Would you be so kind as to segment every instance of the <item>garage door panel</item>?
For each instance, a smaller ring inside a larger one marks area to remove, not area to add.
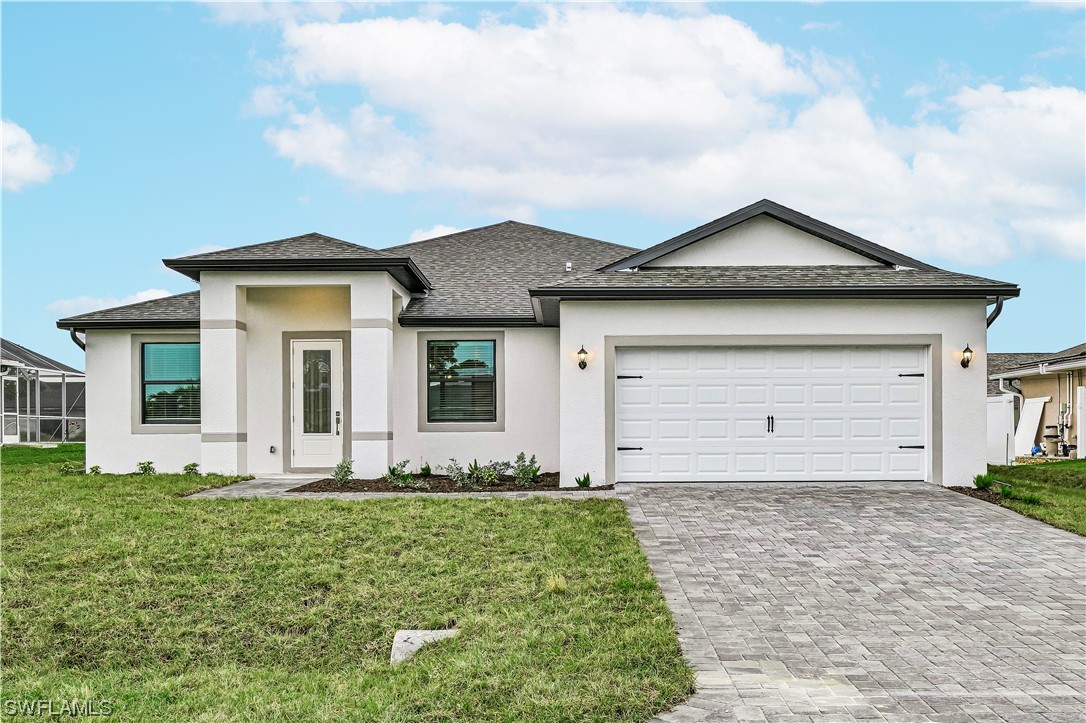
[[[898,374],[923,374],[927,351],[917,348],[690,348],[655,350],[620,350],[615,363],[620,374],[636,374],[643,378],[616,380],[616,446],[643,448],[618,452],[616,467],[619,481],[773,481],[876,479],[923,479],[927,475],[927,452],[923,449],[900,449],[924,444],[927,432],[925,379],[921,376],[902,377]],[[774,416],[773,432],[768,429],[767,416]]]

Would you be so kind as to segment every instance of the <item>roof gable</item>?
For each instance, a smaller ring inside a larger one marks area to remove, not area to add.
[[[373,249],[321,234],[313,232],[305,234],[266,242],[219,250],[177,258],[168,261],[187,261],[273,259],[283,260],[301,258],[388,258],[386,255]]]
[[[935,267],[894,251],[763,198],[758,202],[600,269],[606,272],[645,266],[760,266],[771,265],[794,266],[819,265],[899,266],[931,270]],[[817,239],[836,248],[822,247],[808,239]],[[705,243],[701,250],[693,247]]]

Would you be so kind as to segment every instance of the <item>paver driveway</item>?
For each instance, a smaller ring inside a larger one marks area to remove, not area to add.
[[[684,650],[698,673],[698,691],[686,704],[661,718],[670,721],[846,721],[856,719],[915,721],[1080,721],[1086,719],[1086,643],[1086,546],[1083,539],[989,504],[931,486],[899,485],[891,490],[837,487],[623,485],[619,492],[678,623]]]

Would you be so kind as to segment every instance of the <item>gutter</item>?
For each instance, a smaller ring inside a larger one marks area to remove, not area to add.
[[[85,351],[86,347],[85,342],[78,337],[77,330],[74,328],[70,328],[70,336],[72,340],[81,350]]]
[[[531,297],[556,297],[563,300],[592,300],[607,301],[630,300],[706,299],[823,298],[894,298],[955,299],[997,296],[1014,297],[1019,295],[1018,287],[998,286],[950,286],[929,285],[925,286],[852,286],[786,287],[778,286],[764,287],[644,287],[640,288],[622,287],[546,287],[528,290]]]
[[[991,326],[1001,313],[1003,306],[1004,299],[1003,296],[996,296],[995,307],[991,313],[987,317],[986,324],[986,328],[990,328]]]

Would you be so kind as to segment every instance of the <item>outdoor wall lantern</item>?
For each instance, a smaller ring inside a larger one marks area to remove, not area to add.
[[[587,361],[588,353],[582,345],[580,349],[577,353],[578,360],[578,364],[579,368],[583,370],[587,367]]]
[[[973,357],[973,352],[967,343],[967,345],[962,353],[961,366],[964,368],[968,368]]]

